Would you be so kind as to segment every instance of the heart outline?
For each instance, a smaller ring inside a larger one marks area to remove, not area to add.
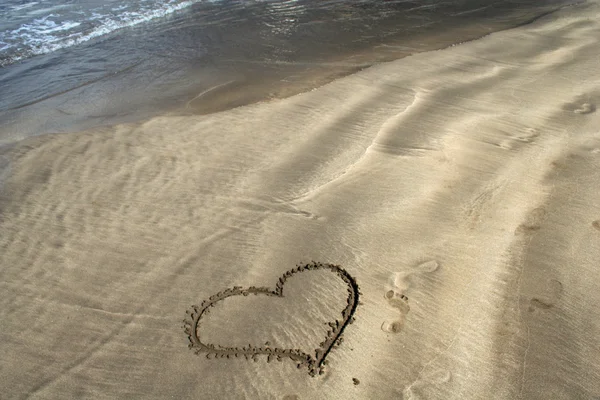
[[[337,265],[312,261],[314,262],[303,265],[299,265],[283,274],[279,279],[274,290],[267,287],[257,287],[253,286],[244,289],[240,286],[236,286],[217,293],[202,302],[199,306],[194,305],[187,310],[183,328],[188,337],[189,343],[188,347],[198,355],[204,352],[209,360],[212,354],[215,358],[243,356],[247,359],[258,361],[258,356],[267,354],[267,362],[274,358],[281,362],[284,357],[296,362],[298,367],[306,366],[310,376],[322,375],[327,362],[326,358],[333,348],[339,346],[343,340],[342,335],[346,327],[354,321],[354,315],[359,303],[360,291],[355,279],[344,269]],[[342,311],[342,319],[327,323],[330,327],[325,338],[314,351],[314,357],[298,349],[282,349],[268,347],[268,341],[263,348],[250,345],[241,348],[237,347],[229,347],[203,343],[199,337],[198,330],[202,317],[208,313],[210,308],[220,301],[233,296],[263,295],[284,298],[283,288],[287,279],[296,274],[306,271],[327,269],[336,274],[346,283],[348,295],[346,307]]]

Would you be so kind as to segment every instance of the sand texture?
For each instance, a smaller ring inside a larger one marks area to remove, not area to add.
[[[369,68],[304,94],[203,116],[162,116],[140,123],[72,134],[46,135],[21,141],[1,155],[11,163],[0,200],[0,399],[62,399],[75,398],[116,399],[600,399],[600,112],[600,5],[589,3],[564,9],[528,25],[443,50],[424,53]]]

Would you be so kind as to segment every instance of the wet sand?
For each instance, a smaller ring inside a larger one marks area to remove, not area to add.
[[[600,396],[600,269],[600,202],[599,59],[600,5],[591,3],[567,8],[524,27],[492,34],[479,40],[370,67],[306,93],[207,115],[166,115],[146,121],[71,134],[44,135],[19,142],[2,154],[12,162],[0,201],[0,321],[0,388],[5,398],[410,399],[590,399]],[[312,260],[340,267],[351,279],[321,268],[289,271]],[[321,375],[308,360],[298,368],[295,349],[324,362]],[[200,351],[194,337],[220,351]],[[207,318],[192,315],[212,302]],[[330,345],[340,332],[343,324],[343,341]]]

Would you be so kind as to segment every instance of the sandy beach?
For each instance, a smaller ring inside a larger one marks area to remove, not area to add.
[[[600,3],[590,2],[562,9],[531,24],[444,49],[379,64],[302,94],[206,115],[165,115],[145,121],[77,133],[45,135],[20,141],[0,154],[10,164],[0,199],[0,399],[77,399],[600,399],[600,173]],[[315,260],[325,266],[286,272]],[[308,354],[314,363],[297,361]]]

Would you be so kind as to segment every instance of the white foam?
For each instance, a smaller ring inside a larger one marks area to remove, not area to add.
[[[32,3],[28,3],[21,5],[15,5],[10,7],[11,10],[16,11],[25,9],[30,8],[40,3],[38,2],[30,2]]]
[[[64,5],[30,10],[29,15],[39,16],[26,23],[22,23],[18,28],[0,32],[0,65],[5,65],[35,55],[45,54],[63,48],[71,47],[124,28],[133,26],[163,17],[188,7],[204,0],[172,0],[165,2],[154,0],[139,0],[134,4],[121,4],[117,6],[108,4],[84,11],[77,9],[56,11],[59,7],[64,9]],[[16,9],[31,8],[40,2],[31,2]],[[11,55],[9,60],[5,58],[7,54]]]

